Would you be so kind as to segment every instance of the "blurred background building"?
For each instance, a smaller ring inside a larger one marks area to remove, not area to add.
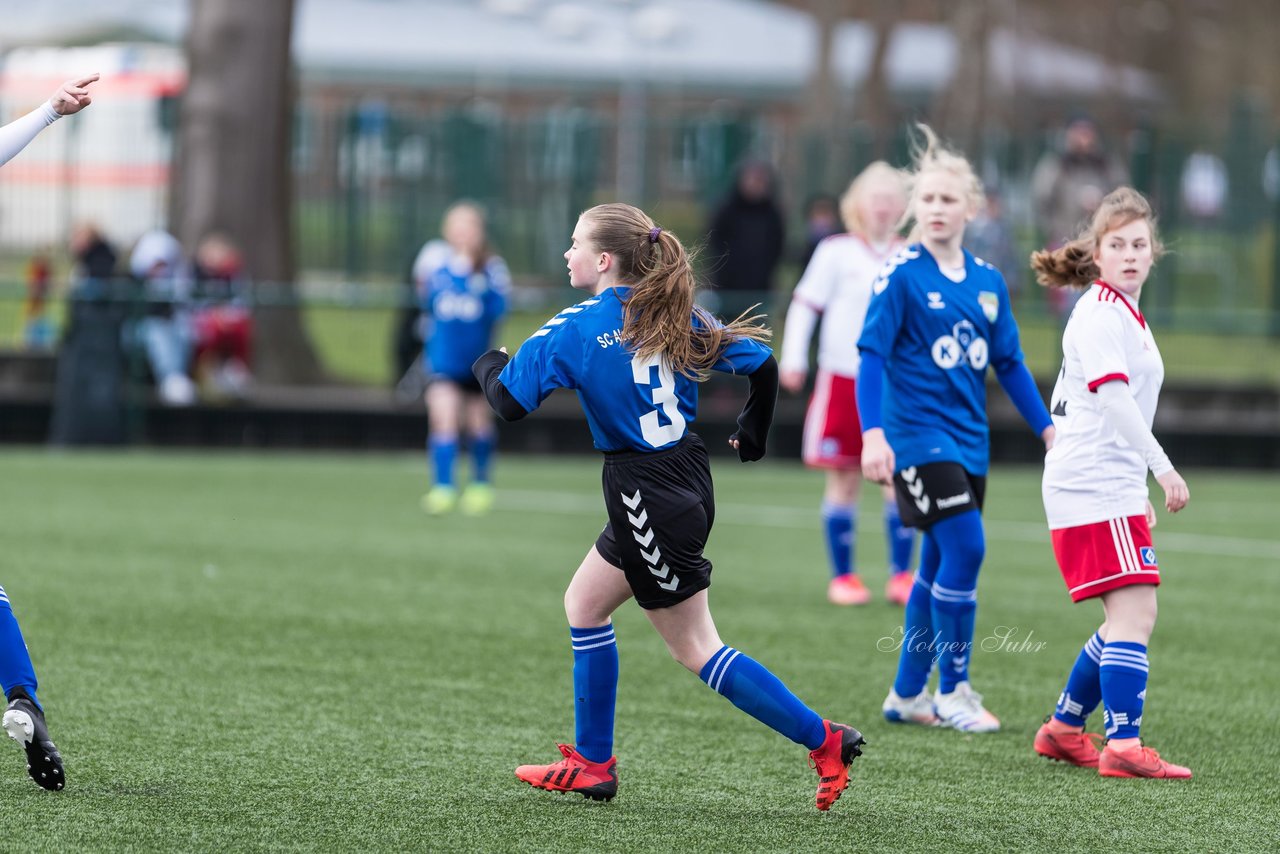
[[[262,115],[261,123],[283,123],[288,150],[284,200],[263,189],[262,206],[281,205],[288,222],[287,271],[255,276],[296,280],[303,327],[327,375],[385,385],[393,380],[385,353],[408,264],[453,200],[471,197],[489,208],[495,239],[517,278],[519,304],[534,317],[565,299],[562,251],[580,209],[616,198],[640,204],[666,225],[696,243],[740,162],[753,157],[774,166],[793,247],[765,304],[780,308],[798,277],[806,199],[840,192],[858,169],[877,156],[905,164],[911,121],[926,120],[977,162],[999,219],[974,233],[1007,235],[1006,272],[1018,293],[1020,319],[1056,339],[1054,308],[1027,280],[1026,254],[1054,240],[1038,186],[1071,137],[1067,127],[1090,123],[1100,155],[1155,202],[1171,252],[1143,306],[1163,328],[1192,334],[1212,368],[1199,375],[1280,387],[1280,239],[1278,21],[1243,3],[1167,0],[1120,4],[1086,0],[1067,8],[1045,0],[790,0],[610,0],[604,3],[530,0],[280,0],[293,10],[286,30],[292,97],[288,115]],[[55,280],[71,266],[64,247],[77,223],[92,222],[122,251],[150,228],[167,228],[195,247],[181,221],[192,203],[178,191],[183,128],[195,111],[185,98],[200,23],[215,0],[88,2],[27,6],[7,0],[0,42],[0,122],[38,105],[58,81],[80,71],[101,70],[94,108],[47,131],[0,173],[0,302],[0,316],[13,316],[25,294],[24,271],[33,254],[50,253]],[[1215,348],[1244,335],[1259,343],[1257,359]],[[1052,344],[1036,371],[1052,375]]]

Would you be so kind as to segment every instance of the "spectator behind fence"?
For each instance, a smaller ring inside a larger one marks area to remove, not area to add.
[[[800,259],[800,273],[807,269],[817,247],[826,238],[842,232],[844,227],[841,221],[838,199],[827,194],[816,194],[807,200],[804,211],[805,227],[805,243]]]
[[[54,339],[53,323],[48,313],[48,299],[52,269],[51,263],[47,252],[39,251],[32,255],[27,264],[26,281],[27,298],[24,304],[22,320],[22,341],[25,348],[35,350],[47,350],[52,347]]]
[[[1011,298],[1016,299],[1022,285],[1023,260],[1018,256],[1012,227],[1004,213],[1003,201],[999,191],[989,187],[985,196],[985,206],[965,228],[964,245],[974,255],[990,263],[1003,273]]]
[[[194,373],[219,396],[244,397],[252,380],[250,368],[253,326],[249,303],[249,284],[244,274],[242,256],[236,245],[224,234],[215,232],[206,236],[197,247],[195,263],[195,305],[192,317]]]
[[[188,373],[193,344],[191,295],[192,281],[181,246],[174,236],[165,231],[157,229],[145,233],[136,244],[130,259],[130,273],[143,287],[146,304],[144,316],[133,326],[135,340],[131,343],[144,349],[162,403],[171,406],[186,406],[195,403],[196,388]]]
[[[777,197],[775,176],[772,167],[764,161],[752,160],[742,164],[731,191],[715,212],[710,225],[707,243],[708,262],[718,309],[724,317],[734,317],[756,303],[766,301],[773,287],[774,277],[785,248],[785,228],[783,215]]]
[[[1089,117],[1081,115],[1071,119],[1064,129],[1061,150],[1049,150],[1037,163],[1032,178],[1032,192],[1036,222],[1046,246],[1055,248],[1070,240],[1091,217],[1107,194],[1128,181],[1127,171],[1122,163],[1103,148],[1097,126]],[[1060,322],[1064,322],[1080,293],[1067,289],[1052,289],[1046,296],[1051,310]]]
[[[103,296],[111,280],[116,276],[118,255],[111,243],[107,241],[95,223],[85,222],[74,227],[69,243],[69,249],[73,262],[71,277],[72,290],[75,296],[83,298]]]

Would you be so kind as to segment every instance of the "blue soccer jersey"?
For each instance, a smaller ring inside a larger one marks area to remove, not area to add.
[[[425,367],[429,375],[442,376],[457,382],[472,382],[471,364],[491,347],[494,329],[505,313],[510,279],[505,263],[499,258],[490,257],[482,270],[474,270],[469,259],[451,254],[430,252],[438,243],[424,250],[415,269],[423,309],[428,317],[425,351]]]
[[[886,382],[883,399],[883,420],[886,439],[894,450],[897,469],[941,461],[958,462],[971,474],[984,475],[990,465],[985,376],[989,364],[1000,374],[1017,366],[1024,360],[1004,278],[995,268],[965,251],[965,278],[957,283],[943,274],[931,254],[918,243],[902,249],[876,280],[863,331],[857,345],[861,351],[877,353],[884,361]]]
[[[697,416],[697,382],[675,372],[659,358],[640,359],[622,343],[623,304],[628,288],[611,288],[557,314],[526,340],[498,377],[516,401],[527,411],[532,411],[556,388],[573,389],[577,393],[591,430],[595,448],[604,451],[654,451],[670,447],[682,439]],[[750,375],[773,355],[767,346],[746,338],[730,343],[712,370]],[[701,323],[694,316],[690,324]]]

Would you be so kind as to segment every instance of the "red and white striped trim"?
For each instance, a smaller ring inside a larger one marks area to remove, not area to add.
[[[1132,305],[1116,288],[1099,279],[1094,282],[1099,288],[1097,299],[1101,301],[1118,302],[1126,307],[1144,329],[1146,326],[1145,319],[1139,310]]]

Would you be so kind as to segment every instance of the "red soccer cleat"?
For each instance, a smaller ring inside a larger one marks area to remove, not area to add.
[[[846,725],[823,721],[827,734],[824,743],[810,754],[809,765],[817,771],[819,778],[816,800],[817,810],[828,811],[848,785],[848,767],[854,758],[862,754],[860,747],[866,743],[858,731]]]
[[[914,571],[903,571],[891,575],[886,585],[885,595],[888,602],[901,606],[906,605],[914,585]]]
[[[1082,767],[1095,768],[1099,765],[1100,746],[1103,740],[1102,736],[1092,733],[1054,731],[1047,721],[1036,733],[1033,745],[1035,752],[1047,758]]]
[[[542,788],[550,791],[578,793],[593,800],[609,801],[617,794],[616,756],[602,763],[594,763],[582,756],[571,746],[559,743],[558,747],[564,758],[560,761],[547,765],[521,765],[515,771],[517,778],[536,788]]]
[[[833,577],[829,583],[828,592],[828,598],[831,603],[844,606],[859,605],[867,604],[871,597],[869,591],[858,574],[854,573],[850,573]]]
[[[1191,769],[1164,761],[1154,749],[1140,745],[1123,751],[1108,747],[1101,752],[1098,765],[1100,776],[1134,778],[1188,779],[1192,777]]]

